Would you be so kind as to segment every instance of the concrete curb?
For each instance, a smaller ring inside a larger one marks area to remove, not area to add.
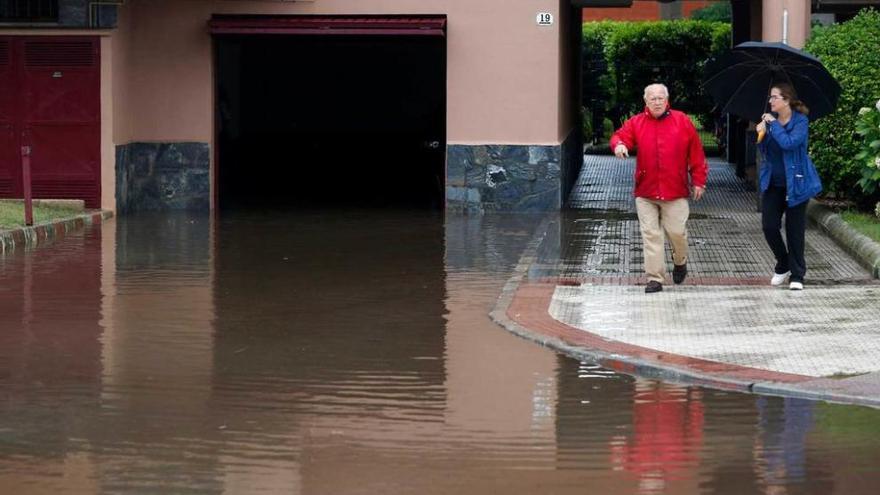
[[[43,223],[28,227],[0,231],[0,253],[4,254],[11,252],[17,248],[23,248],[33,247],[60,239],[69,233],[81,230],[87,225],[98,224],[114,215],[111,211],[102,210],[89,212],[69,218]]]
[[[843,404],[858,405],[880,408],[880,397],[866,395],[860,391],[860,387],[847,383],[847,379],[842,381],[839,386],[829,386],[823,390],[812,387],[808,381],[802,386],[777,383],[755,383],[750,391],[757,394],[794,398],[798,398]]]
[[[728,391],[751,392],[754,382],[745,380],[731,379],[719,379],[718,377],[672,366],[662,366],[633,357],[609,353],[596,349],[591,349],[570,344],[559,338],[551,337],[532,331],[513,321],[507,315],[507,306],[501,305],[489,314],[493,320],[513,334],[582,361],[598,365],[623,374],[661,380],[669,382],[696,385]]]
[[[840,216],[828,208],[811,199],[807,207],[808,217],[814,222],[838,244],[862,265],[869,270],[874,278],[880,278],[880,244],[860,233],[847,224]]]

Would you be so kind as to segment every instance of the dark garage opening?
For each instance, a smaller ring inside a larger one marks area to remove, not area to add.
[[[442,208],[444,195],[446,136],[446,40],[441,36],[374,35],[215,34],[218,154],[217,179],[219,206],[225,209],[251,206],[344,207],[357,206]]]

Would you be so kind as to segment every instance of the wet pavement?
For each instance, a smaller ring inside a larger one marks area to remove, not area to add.
[[[17,250],[0,258],[0,493],[29,494],[273,493],[328,494],[640,493],[770,493],[871,494],[880,480],[880,410],[810,401],[759,396],[633,377],[575,359],[511,335],[487,316],[549,219],[522,215],[444,216],[436,213],[386,210],[269,211],[220,216],[144,215],[112,219],[37,249]]]
[[[643,372],[727,388],[880,406],[880,283],[816,226],[809,226],[806,237],[807,289],[801,292],[768,285],[775,263],[763,237],[756,193],[733,175],[733,167],[723,162],[712,162],[705,200],[692,205],[689,223],[689,275],[684,285],[676,286],[668,280],[662,293],[645,294],[639,228],[630,192],[634,161],[589,155],[570,201],[572,210],[557,220],[548,221],[522,262],[521,273],[496,311],[499,320],[528,337],[531,330],[536,340],[558,339],[559,347],[628,372],[639,366]]]

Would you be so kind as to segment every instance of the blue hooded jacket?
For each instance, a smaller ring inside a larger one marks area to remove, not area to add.
[[[767,134],[765,139],[757,145],[765,160],[767,159],[766,147],[768,139],[774,139],[783,152],[783,162],[785,171],[787,188],[787,203],[789,207],[798,205],[812,198],[822,191],[822,184],[817,171],[807,152],[808,142],[808,117],[792,109],[792,115],[788,123],[784,126],[776,119],[767,126]],[[761,166],[759,181],[761,193],[765,192],[770,185],[772,165]]]

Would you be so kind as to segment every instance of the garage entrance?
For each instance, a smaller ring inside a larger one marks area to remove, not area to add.
[[[270,204],[311,207],[352,206],[412,206],[436,208],[443,207],[446,141],[446,61],[445,18],[382,18],[218,16],[211,21],[215,49],[217,150],[215,176],[218,205],[223,209]]]

